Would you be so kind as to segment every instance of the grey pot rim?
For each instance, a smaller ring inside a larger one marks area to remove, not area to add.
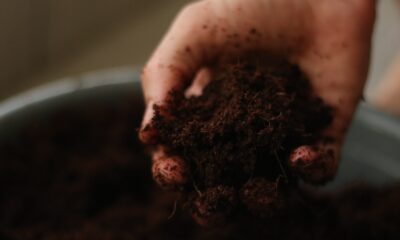
[[[0,102],[0,120],[12,115],[17,112],[30,107],[31,106],[47,102],[55,98],[67,95],[84,90],[88,90],[102,87],[140,82],[138,72],[138,68],[124,67],[115,68],[85,73],[76,77],[68,77],[53,81],[33,88],[15,95]]]

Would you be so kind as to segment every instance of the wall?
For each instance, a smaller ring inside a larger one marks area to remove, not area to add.
[[[146,0],[11,0],[0,1],[0,96],[5,95],[8,88],[18,88],[25,83],[19,80],[26,78],[50,64],[55,64],[65,58],[78,49],[84,42],[88,42],[132,13],[146,3]]]

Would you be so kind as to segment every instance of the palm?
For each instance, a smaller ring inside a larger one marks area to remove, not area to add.
[[[214,8],[209,14],[216,14],[207,19],[217,19],[210,32],[216,32],[217,37],[213,38],[214,43],[222,53],[211,48],[213,52],[205,54],[210,58],[214,58],[254,50],[281,56],[298,65],[309,78],[317,94],[329,104],[335,108],[336,117],[330,133],[341,141],[342,134],[347,126],[362,91],[368,68],[369,58],[370,38],[373,21],[373,9],[367,1],[300,1],[296,2],[288,0],[271,0],[267,1],[252,0],[248,1],[231,1],[225,4],[221,1],[209,2],[208,10]]]

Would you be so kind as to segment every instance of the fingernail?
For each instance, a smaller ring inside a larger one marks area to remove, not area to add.
[[[318,184],[327,182],[333,178],[336,172],[337,168],[336,160],[334,151],[332,147],[324,146],[301,146],[293,151],[290,157],[290,164],[293,170],[306,182]]]
[[[306,146],[301,146],[295,149],[292,153],[290,157],[290,163],[292,167],[301,166],[299,165],[303,166],[311,164],[318,158],[318,154],[316,150],[311,146],[308,146],[304,145]]]
[[[188,170],[185,163],[178,157],[166,157],[155,156],[153,159],[153,163],[152,170],[153,178],[160,187],[166,190],[178,190],[186,184],[188,178],[187,173]]]

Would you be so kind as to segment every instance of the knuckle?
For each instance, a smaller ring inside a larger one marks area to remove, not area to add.
[[[179,16],[183,17],[188,16],[192,16],[190,15],[198,11],[199,7],[202,3],[201,1],[196,1],[198,2],[194,2],[186,4],[181,10]]]

